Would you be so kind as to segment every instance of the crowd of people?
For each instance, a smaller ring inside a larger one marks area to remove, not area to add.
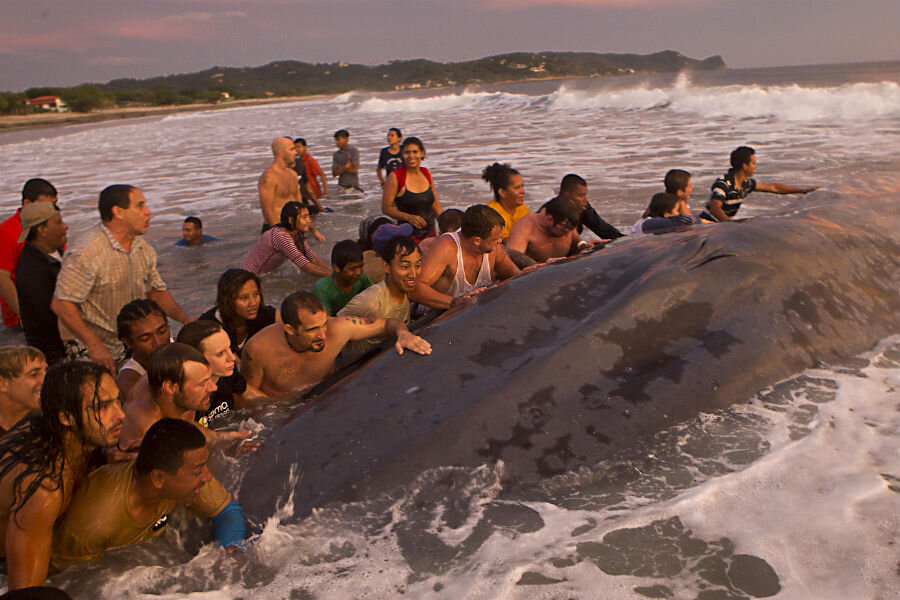
[[[308,235],[324,241],[312,220],[330,211],[328,180],[303,139],[277,138],[271,144],[273,160],[259,179],[258,192],[263,221],[261,233],[239,268],[228,268],[218,280],[215,305],[195,319],[182,309],[158,272],[156,250],[144,239],[151,213],[140,188],[114,184],[99,192],[99,223],[70,245],[55,186],[41,178],[24,184],[21,209],[0,225],[0,300],[6,327],[23,327],[27,345],[0,347],[0,552],[5,561],[10,590],[42,585],[51,571],[99,556],[105,549],[141,541],[162,533],[176,504],[185,504],[192,514],[213,520],[216,537],[225,548],[238,547],[246,534],[241,508],[207,469],[210,452],[235,442],[252,451],[251,432],[229,430],[236,410],[253,408],[272,396],[303,392],[327,378],[341,361],[349,362],[392,339],[397,353],[431,354],[431,344],[407,329],[413,317],[430,309],[444,309],[492,284],[624,236],[589,203],[587,181],[574,173],[562,178],[557,195],[533,213],[526,204],[523,175],[506,163],[491,163],[481,173],[494,195],[490,203],[443,209],[431,171],[421,165],[427,152],[422,141],[391,127],[375,171],[382,188],[381,212],[360,222],[359,239],[337,241],[326,264],[307,241]],[[704,211],[697,217],[690,212],[691,173],[673,168],[629,234],[667,233],[702,223],[730,221],[750,192],[805,193],[813,189],[757,182],[754,149],[742,146],[731,154],[731,170],[713,183]],[[289,261],[302,271],[319,278],[310,291],[293,291],[276,307],[265,303],[262,276]],[[358,193],[360,157],[346,130],[337,131],[331,172],[341,192]],[[181,246],[215,242],[204,234],[200,218],[185,218]],[[183,324],[173,340],[169,319]],[[600,241],[581,239],[585,227]]]

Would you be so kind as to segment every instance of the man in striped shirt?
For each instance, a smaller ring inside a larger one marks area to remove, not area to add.
[[[64,324],[84,345],[91,359],[115,373],[115,363],[124,359],[125,350],[117,335],[116,317],[123,306],[134,299],[147,298],[155,301],[169,317],[183,323],[191,320],[168,291],[157,269],[156,251],[142,238],[149,226],[150,212],[143,194],[138,188],[128,185],[111,185],[100,193],[98,207],[102,221],[70,250],[61,269],[51,307]]]
[[[702,219],[715,222],[723,222],[731,220],[735,217],[742,204],[744,198],[754,191],[759,191],[777,194],[807,194],[818,188],[814,187],[799,187],[778,183],[765,183],[758,181],[753,178],[757,168],[757,161],[754,148],[742,146],[735,149],[731,154],[730,159],[731,169],[722,177],[717,179],[711,187],[711,194],[706,206],[706,210],[700,215]]]

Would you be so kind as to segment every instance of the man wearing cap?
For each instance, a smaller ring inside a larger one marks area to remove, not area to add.
[[[141,190],[131,185],[110,185],[99,194],[98,206],[102,222],[89,231],[67,255],[59,275],[51,307],[63,323],[84,345],[91,359],[115,373],[115,362],[124,360],[125,350],[117,334],[116,317],[123,306],[134,299],[147,298],[155,301],[168,317],[184,323],[191,320],[169,292],[157,269],[156,252],[143,238],[149,226],[151,213]]]
[[[20,215],[21,207],[13,216],[0,223],[0,310],[3,322],[8,327],[14,327],[19,325],[18,313],[19,307],[15,286],[16,268],[24,243],[17,241],[22,231]],[[27,181],[22,189],[22,207],[35,202],[50,202],[55,204],[57,200],[57,189],[46,179],[35,178]]]
[[[62,261],[61,250],[67,243],[67,227],[57,206],[51,202],[34,202],[22,207],[20,216],[23,230],[17,241],[24,244],[17,266],[16,291],[22,302],[20,306],[20,316],[28,345],[38,348],[42,351],[50,365],[65,359],[65,349],[61,338],[57,319],[50,307]]]

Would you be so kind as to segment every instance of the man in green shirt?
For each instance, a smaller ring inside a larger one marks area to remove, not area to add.
[[[329,316],[334,316],[357,294],[374,284],[363,272],[363,255],[362,251],[356,242],[351,240],[344,240],[337,243],[332,250],[331,261],[333,273],[318,280],[311,291],[322,301]]]

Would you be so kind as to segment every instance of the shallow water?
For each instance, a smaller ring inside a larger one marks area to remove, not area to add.
[[[289,498],[237,561],[222,557],[203,527],[183,524],[150,544],[113,551],[96,563],[75,568],[51,580],[79,597],[312,598],[381,598],[398,594],[419,598],[749,598],[893,598],[900,594],[897,553],[900,488],[900,346],[891,338],[869,356],[804,372],[723,412],[701,415],[645,441],[638,449],[583,470],[549,478],[522,500],[502,494],[503,463],[470,470],[445,468],[423,473],[413,486],[364,503],[329,506],[295,523]],[[509,162],[523,173],[532,209],[551,197],[561,176],[574,170],[589,180],[591,201],[606,219],[625,231],[634,222],[670,167],[694,172],[694,210],[701,208],[712,180],[726,170],[729,150],[743,143],[757,148],[760,180],[824,186],[832,191],[884,197],[886,218],[900,222],[897,199],[900,188],[900,62],[525,83],[466,90],[377,95],[347,94],[333,99],[0,135],[0,158],[6,175],[0,183],[0,211],[13,211],[22,183],[31,176],[45,176],[60,188],[60,204],[74,240],[96,221],[96,194],[109,183],[133,183],[144,190],[154,214],[148,238],[159,251],[161,271],[181,304],[194,315],[214,304],[214,283],[223,269],[240,263],[259,230],[256,179],[270,161],[269,142],[277,135],[305,136],[324,169],[330,167],[331,133],[345,126],[362,153],[363,198],[330,200],[335,212],[318,217],[317,225],[330,241],[314,246],[326,260],[334,240],[354,237],[360,217],[379,211],[375,162],[388,126],[423,138],[443,205],[461,207],[490,198],[479,171],[491,161]],[[268,303],[276,304],[291,290],[311,287],[313,279],[288,266],[264,279]],[[226,240],[192,250],[172,247],[187,214],[202,216],[206,232]],[[754,193],[742,209],[742,217],[784,211],[803,199]],[[241,464],[225,459],[216,469],[231,490],[240,488]],[[247,422],[255,427],[277,424],[287,411],[276,408]]]

